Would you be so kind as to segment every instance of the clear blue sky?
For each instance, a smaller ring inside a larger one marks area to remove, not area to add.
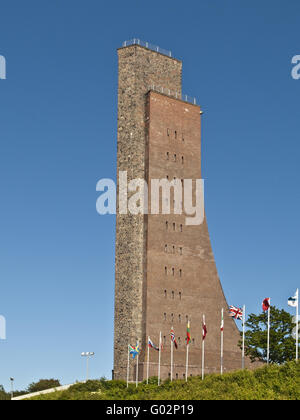
[[[246,304],[248,312],[259,312],[263,297],[271,296],[273,303],[288,310],[286,301],[299,285],[300,144],[299,140],[300,104],[300,82],[291,78],[292,56],[300,54],[299,35],[300,4],[298,0],[259,0],[245,1],[235,0],[153,1],[45,0],[2,0],[0,14],[0,53],[7,59],[7,81],[0,80],[0,285],[0,313],[7,318],[7,341],[0,341],[0,383],[9,388],[9,377],[13,376],[19,389],[40,378],[55,377],[66,383],[85,377],[85,365],[80,356],[81,351],[93,351],[97,354],[91,364],[92,377],[110,376],[112,367],[115,217],[99,216],[95,211],[97,181],[101,178],[116,178],[117,50],[124,40],[136,37],[171,50],[177,58],[183,59],[184,71],[183,76],[184,92],[197,97],[205,112],[203,119],[204,176],[206,181],[206,209],[213,247],[221,280],[229,303],[236,305]]]

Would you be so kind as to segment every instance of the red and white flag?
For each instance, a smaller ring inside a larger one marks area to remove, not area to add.
[[[207,329],[205,321],[205,317],[203,315],[203,337],[202,335],[203,340],[205,340],[207,333]]]
[[[263,300],[262,307],[263,311],[268,311],[270,307],[270,298],[266,298]]]

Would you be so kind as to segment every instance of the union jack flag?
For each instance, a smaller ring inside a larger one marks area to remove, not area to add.
[[[173,328],[172,326],[170,334],[171,338],[171,340],[174,344],[176,350],[178,347],[175,336],[175,333]]]
[[[229,316],[233,317],[235,319],[239,320],[243,320],[243,310],[241,308],[233,307],[235,306],[230,306],[229,309]]]

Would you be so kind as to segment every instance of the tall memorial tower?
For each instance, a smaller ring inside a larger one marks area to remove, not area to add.
[[[170,330],[173,325],[179,347],[174,352],[173,378],[185,378],[186,347],[185,343],[187,320],[190,320],[192,340],[189,349],[189,375],[201,375],[202,317],[205,313],[207,328],[205,367],[206,372],[220,372],[220,335],[221,309],[227,312],[227,304],[218,275],[210,241],[206,220],[199,226],[186,226],[185,221],[186,215],[120,214],[119,203],[120,187],[118,182],[117,198],[115,301],[114,342],[114,379],[126,379],[128,348],[129,343],[133,345],[139,340],[141,351],[139,362],[139,381],[146,378],[147,341],[149,336],[157,346],[161,330],[164,349],[161,354],[161,376],[166,379],[170,374]],[[133,39],[118,50],[119,65],[118,100],[118,136],[117,171],[127,172],[128,181],[138,178],[145,179],[150,187],[151,179],[201,179],[201,109],[194,101],[182,95],[182,62],[172,57],[171,53]],[[238,346],[240,335],[234,321],[225,315],[224,354],[224,372],[241,368],[241,352]],[[157,376],[158,352],[151,351],[150,376]],[[136,367],[133,363],[130,372],[130,380],[135,380]]]

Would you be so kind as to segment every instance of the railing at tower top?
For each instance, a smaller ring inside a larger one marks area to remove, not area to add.
[[[189,95],[182,94],[176,91],[172,91],[163,87],[154,85],[150,85],[148,90],[152,90],[181,100],[187,102],[191,103],[195,105],[197,104],[196,99],[195,97],[187,96]],[[136,38],[129,40],[123,42],[123,47],[125,47],[133,45],[138,45],[167,56],[173,58],[171,51],[165,50],[161,48],[160,47],[141,40]]]
[[[146,48],[151,50],[162,54],[173,58],[171,51],[166,50],[161,48],[160,47],[141,40],[139,39],[132,39],[123,42],[123,47],[126,47],[132,45],[139,45]]]
[[[188,96],[189,95],[182,94],[176,91],[173,91],[169,89],[159,86],[154,85],[150,85],[148,90],[152,90],[169,96],[174,98],[179,99],[183,101],[191,103],[195,105],[197,104],[196,98]]]

